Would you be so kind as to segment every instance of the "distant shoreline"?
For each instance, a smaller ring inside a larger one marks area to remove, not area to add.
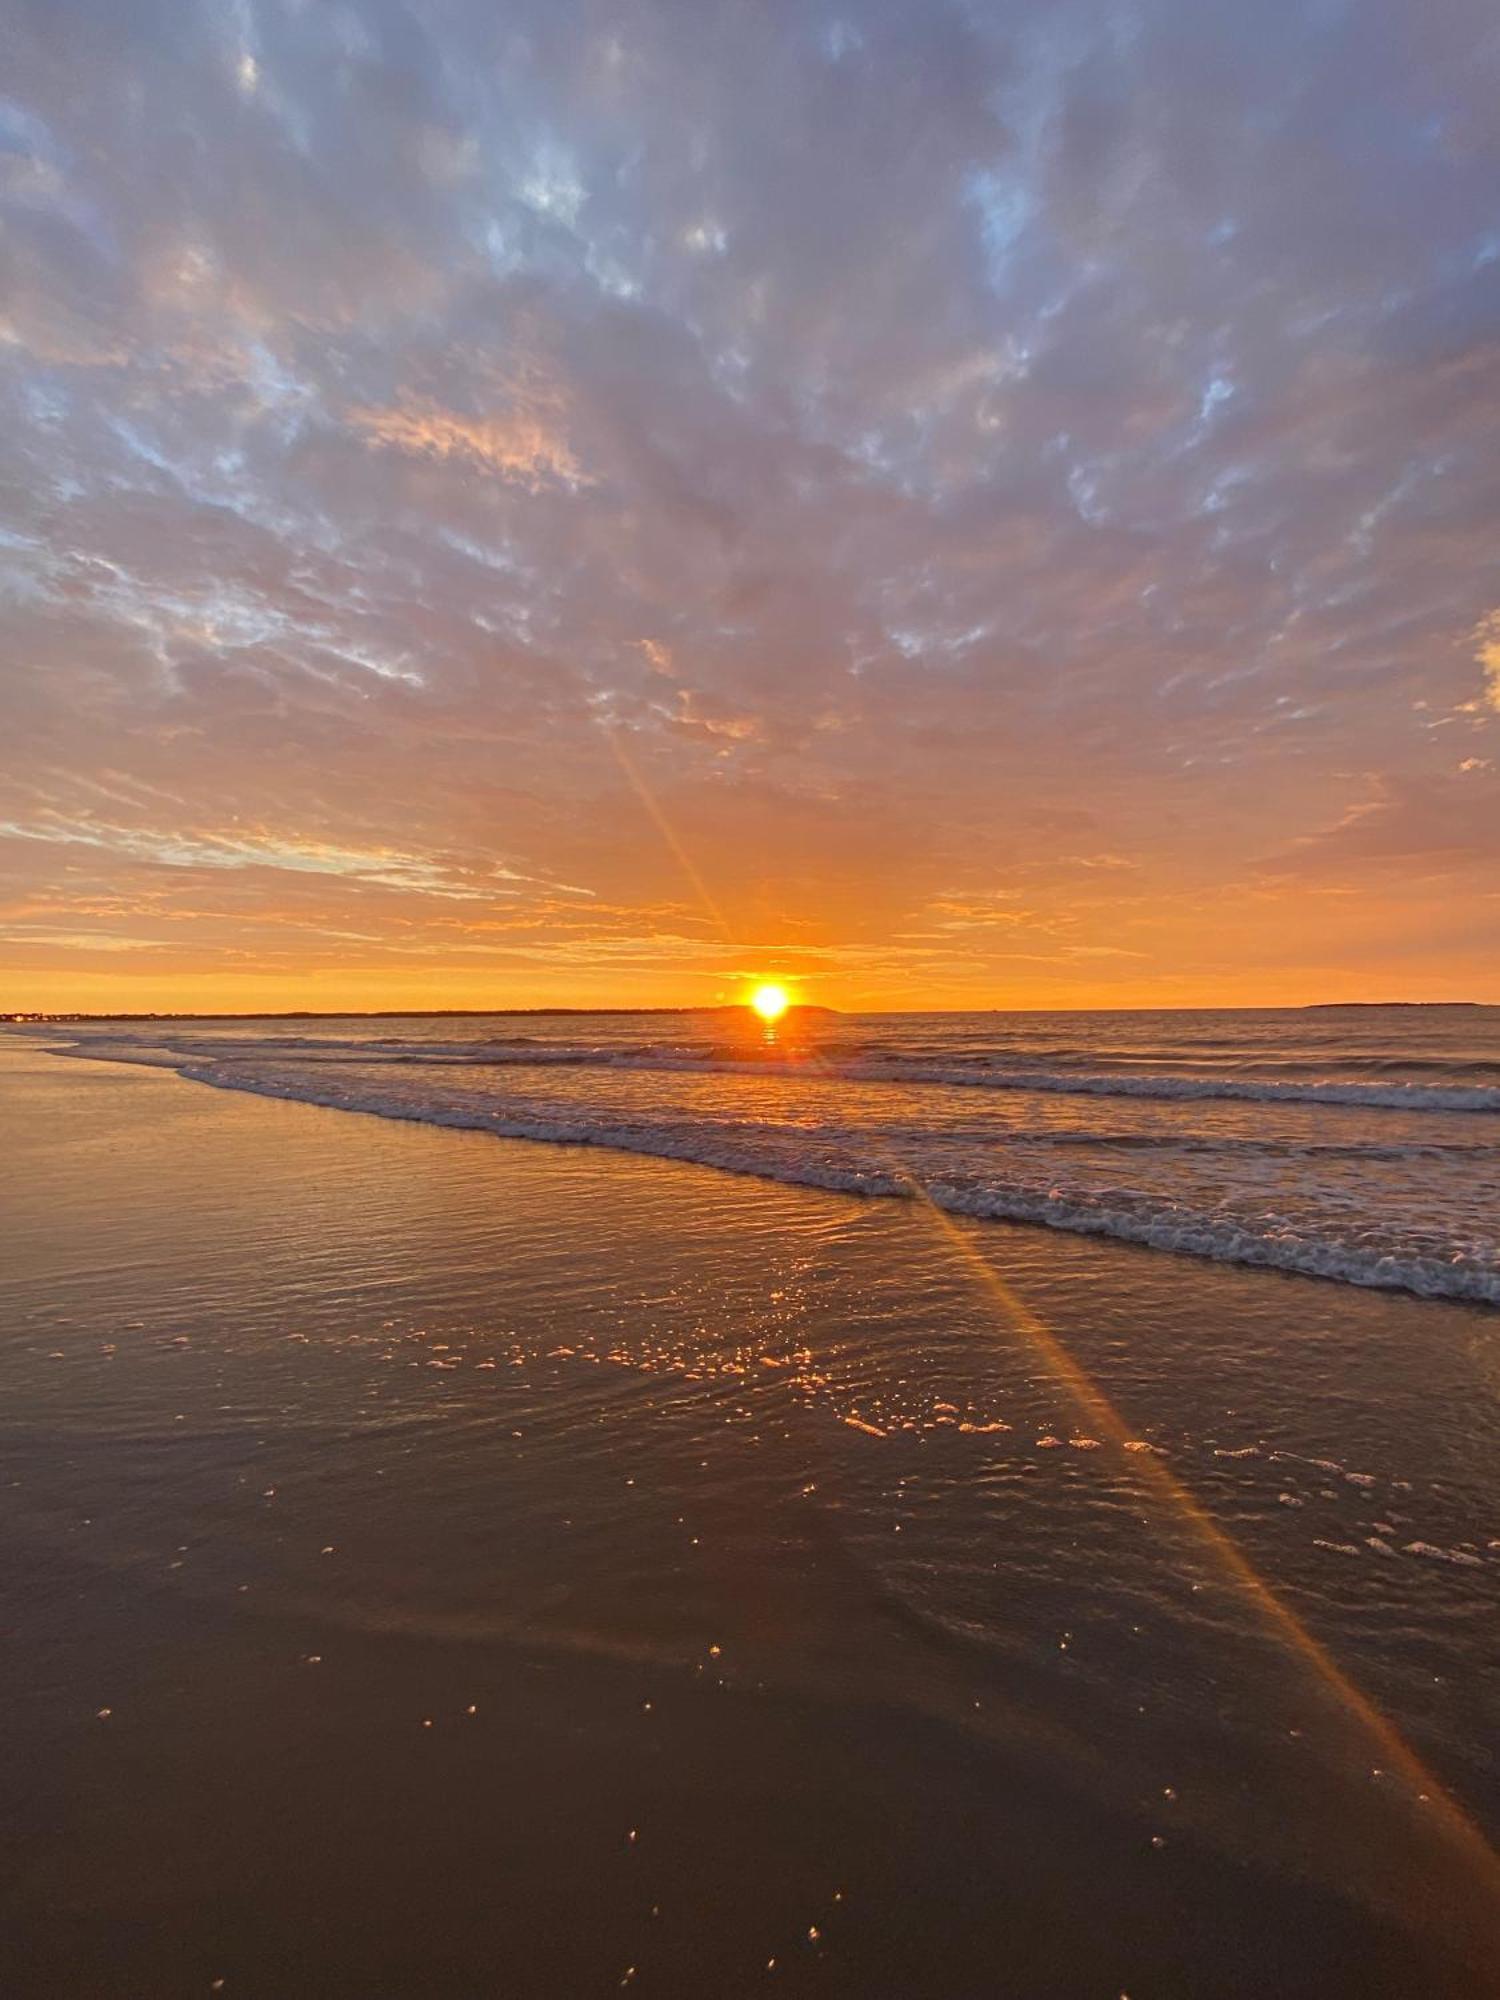
[[[1471,1000],[1440,1001],[1390,1000],[1375,1002],[1348,1001],[1317,1003],[1307,1003],[1298,1011],[1322,1011],[1414,1009],[1479,1009],[1488,1004]]]

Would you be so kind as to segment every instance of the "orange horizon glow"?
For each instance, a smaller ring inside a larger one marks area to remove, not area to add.
[[[0,1013],[124,1013],[207,1014],[565,1010],[625,1008],[691,1010],[748,1004],[743,991],[710,972],[692,986],[669,974],[558,982],[427,975],[395,981],[374,969],[364,974],[309,973],[271,976],[188,973],[168,979],[146,974],[26,972],[0,965]],[[1492,980],[1416,983],[1373,988],[1362,979],[1202,986],[1185,980],[1123,986],[1069,985],[1029,989],[985,984],[967,990],[822,977],[815,970],[798,976],[808,989],[799,997],[838,1012],[978,1012],[1207,1011],[1368,1003],[1374,999],[1433,1005],[1500,1005]]]

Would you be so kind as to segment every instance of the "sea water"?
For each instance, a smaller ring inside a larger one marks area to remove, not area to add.
[[[849,1015],[802,1009],[770,1029],[741,1008],[677,1013],[92,1023],[40,1031],[85,1055],[168,1066],[199,1082],[384,1116],[693,1161],[743,1174],[876,1196],[921,1194],[953,1213],[1036,1224],[1224,1261],[1468,1301],[1500,1304],[1500,1007],[1401,1006],[1287,1010]]]

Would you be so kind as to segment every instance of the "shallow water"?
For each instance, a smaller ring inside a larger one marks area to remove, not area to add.
[[[787,1182],[880,1195],[920,1188],[943,1209],[1381,1288],[1500,1304],[1500,1009],[1419,1007],[1220,1012],[840,1016],[805,1012],[768,1031],[741,1009],[679,1015],[90,1024],[67,1032],[81,1052],[163,1065],[206,1083],[425,1122],[686,1159]]]
[[[1478,1994],[1492,1988],[1496,1877],[1446,1800],[1497,1834],[1500,1324],[1492,1312],[989,1223],[945,1226],[920,1204],[887,1202],[196,1088],[154,1070],[54,1058],[18,1041],[0,1048],[7,1270],[0,1344],[6,1519],[4,1990],[8,1993],[351,1993],[977,1995]],[[1059,1374],[1052,1337],[1120,1412],[1114,1436]],[[1390,1757],[1386,1717],[1432,1776],[1425,1801]],[[1227,1532],[1282,1612],[1225,1559]]]

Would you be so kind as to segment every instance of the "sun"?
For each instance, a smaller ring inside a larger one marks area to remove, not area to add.
[[[767,1023],[773,1023],[782,1017],[790,1005],[790,996],[784,987],[775,983],[766,983],[758,986],[751,993],[749,1003],[752,1009]]]

